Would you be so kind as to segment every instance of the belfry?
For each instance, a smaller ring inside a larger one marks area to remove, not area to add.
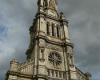
[[[27,58],[25,62],[21,63],[20,63],[15,59],[13,59],[10,63],[10,69],[7,71],[5,80],[91,80],[91,74],[89,73],[84,73],[77,68],[74,63],[73,50],[73,45],[70,40],[68,34],[68,20],[66,20],[64,15],[62,11],[59,16],[57,7],[58,5],[57,0],[38,0],[37,4],[38,6],[38,12],[37,12],[32,25],[29,30],[30,32],[30,42],[29,47],[26,52]]]

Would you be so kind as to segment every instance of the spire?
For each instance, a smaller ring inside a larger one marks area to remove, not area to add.
[[[40,8],[41,7],[44,9],[52,9],[57,11],[57,0],[38,0],[38,4],[37,2],[39,10]]]

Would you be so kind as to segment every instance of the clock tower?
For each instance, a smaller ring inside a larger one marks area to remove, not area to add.
[[[79,69],[75,67],[73,55],[73,45],[70,41],[68,34],[68,20],[65,19],[63,12],[60,13],[60,15],[58,15],[57,4],[58,6],[57,0],[38,0],[37,5],[38,3],[38,11],[33,21],[33,23],[29,30],[30,32],[30,42],[29,47],[26,52],[27,58],[26,62],[20,64],[17,60],[13,59],[10,64],[10,68],[6,75],[6,80],[91,80],[91,76],[90,73],[85,73],[87,74],[82,73]]]
[[[39,77],[42,78],[52,79],[56,80],[59,79],[63,80],[76,79],[76,75],[74,63],[73,54],[72,48],[73,50],[73,45],[70,41],[68,35],[68,20],[66,20],[63,13],[61,11],[60,16],[58,15],[57,6],[57,1],[55,0],[38,0],[38,11],[36,15],[36,17],[33,24],[30,28],[30,45],[28,50],[26,54],[27,56],[27,60],[33,58],[35,60],[35,64],[33,69],[35,76],[36,74],[39,79]]]

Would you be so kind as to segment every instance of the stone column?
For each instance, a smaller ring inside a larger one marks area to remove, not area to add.
[[[50,76],[52,76],[52,70],[50,70]]]
[[[58,78],[59,76],[59,70],[58,72]]]
[[[64,39],[64,30],[62,26],[60,30],[61,35],[61,39]]]

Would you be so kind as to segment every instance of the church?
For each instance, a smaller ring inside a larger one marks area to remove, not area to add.
[[[19,63],[18,60],[14,59],[10,62],[10,67],[6,74],[5,80],[91,80],[91,74],[87,72],[88,73],[84,73],[75,66],[73,54],[73,45],[70,40],[68,34],[68,20],[66,20],[63,12],[61,12],[59,16],[57,7],[58,5],[57,0],[38,0],[37,4],[38,6],[38,10],[34,19],[32,25],[29,30],[30,32],[30,41],[29,46],[26,52],[26,57],[27,55],[26,61],[22,63]]]

